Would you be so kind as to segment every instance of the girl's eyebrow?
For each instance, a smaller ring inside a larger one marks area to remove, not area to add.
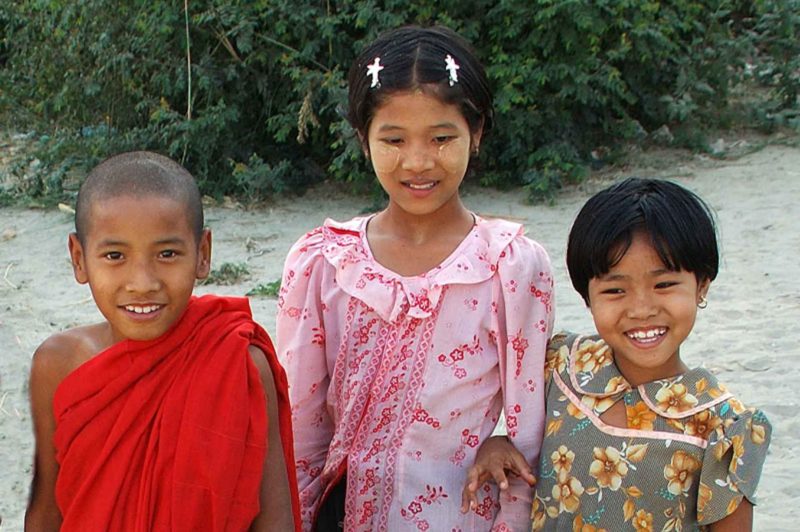
[[[632,276],[626,274],[618,273],[607,273],[607,274],[598,276],[597,279],[604,282],[610,282],[624,280],[628,279]],[[660,268],[660,269],[649,271],[648,275],[652,277],[656,277],[667,274],[675,273],[674,271],[666,268]]]
[[[457,129],[457,124],[450,122],[443,122],[430,126],[429,129]],[[388,124],[382,124],[378,129],[379,132],[383,132],[399,130],[403,130],[406,129],[398,125]]]

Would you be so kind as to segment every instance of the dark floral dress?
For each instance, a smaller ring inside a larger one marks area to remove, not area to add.
[[[546,366],[547,398],[547,420],[539,467],[540,471],[532,511],[532,530],[558,530],[605,531],[698,530],[735,512],[744,496],[752,503],[771,436],[771,426],[762,411],[745,407],[706,370],[699,367],[679,376],[632,387],[618,371],[610,347],[600,338],[560,334],[550,341]],[[616,401],[624,401],[628,427],[610,426],[600,418]]]

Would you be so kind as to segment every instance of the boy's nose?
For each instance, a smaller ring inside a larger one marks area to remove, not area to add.
[[[125,286],[127,291],[133,293],[147,293],[157,291],[161,285],[160,280],[151,267],[139,264],[141,265],[133,265],[127,277],[127,281]]]

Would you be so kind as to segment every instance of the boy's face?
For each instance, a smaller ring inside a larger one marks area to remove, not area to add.
[[[82,245],[75,234],[70,235],[69,246],[75,277],[80,284],[88,283],[97,306],[108,322],[115,342],[125,339],[150,340],[161,336],[180,318],[187,306],[196,280],[206,277],[209,273],[211,245],[210,233],[205,229],[198,243],[190,226],[185,204],[156,194],[142,197],[122,196],[93,202],[90,208],[88,228]]]
[[[598,333],[614,351],[615,360],[622,374],[634,385],[676,375],[686,370],[679,356],[679,347],[693,328],[700,297],[707,293],[709,282],[698,283],[694,274],[686,271],[671,271],[666,268],[646,236],[637,233],[623,258],[605,275],[589,281],[589,305]]]

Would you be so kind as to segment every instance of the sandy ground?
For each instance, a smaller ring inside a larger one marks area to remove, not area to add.
[[[718,213],[723,257],[721,272],[710,293],[708,308],[700,313],[695,332],[685,346],[684,355],[690,365],[705,365],[744,400],[764,408],[774,425],[774,436],[760,487],[760,503],[756,510],[756,531],[796,531],[800,520],[800,422],[796,384],[800,376],[800,293],[797,282],[800,277],[800,149],[776,145],[735,160],[713,161],[698,155],[616,171],[616,175],[648,175],[672,178],[701,194]],[[0,466],[0,513],[3,531],[21,530],[31,472],[32,438],[27,378],[32,351],[52,332],[100,319],[87,288],[74,283],[66,249],[66,236],[71,229],[71,216],[56,209],[46,211],[5,208],[0,209]],[[234,286],[199,286],[198,291],[241,295],[256,285],[279,279],[283,259],[293,241],[327,217],[346,219],[360,213],[366,200],[341,196],[324,189],[276,207],[251,211],[233,208],[208,208],[207,220],[214,233],[214,264],[247,262],[252,277]],[[520,192],[469,190],[463,195],[468,206],[483,215],[504,217],[524,222],[529,236],[541,242],[550,252],[556,272],[557,294],[557,328],[590,331],[592,321],[578,296],[572,291],[564,266],[564,246],[570,222],[587,196],[600,185],[592,181],[562,193],[554,205],[524,205]],[[270,330],[274,328],[275,299],[255,298],[252,304],[256,319]]]

